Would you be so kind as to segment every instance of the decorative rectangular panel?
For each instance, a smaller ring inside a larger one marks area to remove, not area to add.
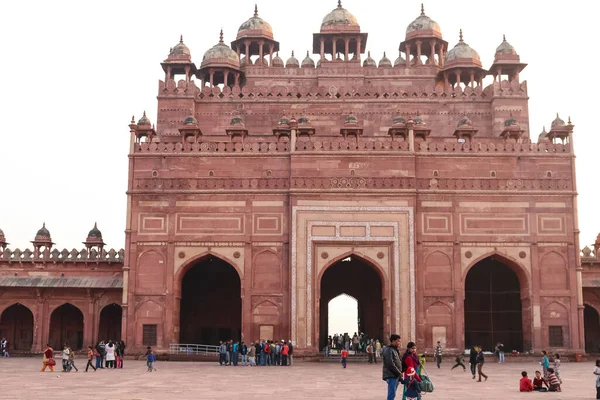
[[[537,230],[539,235],[564,235],[567,233],[566,230],[565,215],[561,214],[537,214]]]
[[[154,235],[167,234],[168,224],[168,217],[166,214],[154,213],[138,213],[138,234],[145,235]]]
[[[460,215],[461,221],[461,235],[529,235],[529,223],[527,214],[475,214],[466,213]]]
[[[244,234],[245,229],[244,218],[244,214],[227,214],[223,213],[219,214],[213,213],[199,213],[195,214],[176,214],[176,235],[203,234],[237,235]]]
[[[452,214],[448,213],[422,213],[422,233],[425,235],[451,235],[453,232],[453,218]]]
[[[282,235],[282,213],[253,213],[253,234],[262,235]]]

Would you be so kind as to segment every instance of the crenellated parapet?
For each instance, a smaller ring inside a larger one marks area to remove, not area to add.
[[[36,257],[33,250],[27,249],[23,250],[17,249],[13,250],[6,248],[0,255],[0,266],[4,263],[12,264],[15,263],[84,263],[82,264],[93,263],[123,264],[124,260],[124,249],[117,250],[113,249],[99,251],[95,249],[88,250],[84,249],[80,250],[74,249],[70,250],[64,249],[61,251],[55,249],[49,252],[48,256],[41,254]]]
[[[527,83],[518,81],[494,83],[484,88],[480,86],[474,87],[466,87],[446,85],[392,86],[393,85],[341,87],[329,86],[316,86],[308,79],[305,85],[300,84],[292,86],[279,85],[267,86],[226,86],[222,88],[218,86],[201,88],[195,85],[193,81],[187,82],[170,80],[166,84],[161,80],[159,84],[159,99],[169,97],[192,97],[198,101],[208,101],[212,102],[225,101],[230,102],[233,98],[237,101],[251,100],[256,101],[284,101],[304,99],[337,101],[341,99],[382,100],[388,100],[415,99],[419,100],[430,99],[481,101],[488,101],[494,96],[527,97]],[[269,74],[269,79],[275,80],[292,78],[288,74],[282,75]],[[381,77],[388,80],[392,77],[387,74]],[[319,73],[314,72],[316,80]]]

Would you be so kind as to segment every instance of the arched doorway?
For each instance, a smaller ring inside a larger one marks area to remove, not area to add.
[[[319,350],[327,345],[329,318],[329,302],[341,294],[347,294],[358,301],[358,333],[364,333],[367,338],[383,339],[383,291],[381,278],[374,266],[357,256],[352,255],[333,264],[322,274],[320,285]],[[337,332],[342,334],[347,333],[352,337],[355,332]],[[347,311],[352,314],[352,309]]]
[[[9,344],[9,353],[12,351],[31,351],[33,340],[34,318],[32,312],[24,305],[17,303],[5,309],[0,317],[0,337],[6,338]]]
[[[600,316],[598,312],[595,308],[585,304],[584,313],[584,323],[585,345],[585,349],[587,354],[596,353],[600,353]]]
[[[211,255],[199,261],[186,272],[182,280],[181,289],[180,314],[180,343],[191,344],[216,344],[220,340],[241,340],[241,316],[242,312],[241,289],[241,282],[238,273],[234,267],[220,258]]]
[[[122,308],[120,305],[114,303],[106,306],[101,310],[99,322],[98,335],[98,340],[107,342],[108,340],[117,341],[121,339]]]
[[[81,350],[83,346],[84,318],[82,312],[72,304],[66,303],[54,310],[51,315],[50,320],[49,338],[50,344],[54,349],[62,349],[65,343],[75,350]]]
[[[466,277],[464,308],[465,346],[481,345],[484,350],[492,351],[498,342],[504,343],[505,351],[517,350],[522,353],[524,344],[521,292],[521,285],[517,274],[498,257],[492,256],[479,261],[471,268]]]
[[[359,331],[358,326],[359,321],[358,314],[358,300],[344,292],[329,301],[328,306],[328,325],[327,327],[328,335],[333,337],[336,334],[347,332],[351,333]]]

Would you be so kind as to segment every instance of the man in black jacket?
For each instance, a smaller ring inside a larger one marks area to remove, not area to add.
[[[402,374],[402,366],[400,357],[398,352],[398,348],[400,341],[400,336],[396,334],[392,334],[390,337],[390,345],[385,347],[382,352],[383,362],[383,374],[382,379],[387,382],[388,391],[387,398],[389,400],[395,399],[396,393]]]
[[[476,348],[476,346],[473,346],[470,351],[470,356],[469,360],[470,368],[472,375],[472,379],[475,379],[476,375],[476,371],[477,359],[478,352]]]

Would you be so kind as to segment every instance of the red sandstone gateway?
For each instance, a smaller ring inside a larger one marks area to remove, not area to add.
[[[358,301],[361,332],[381,340],[393,332],[429,351],[439,339],[445,351],[459,351],[476,344],[489,351],[500,341],[508,352],[553,348],[578,352],[599,350],[598,301],[593,292],[599,281],[581,277],[572,124],[557,117],[533,143],[529,126],[527,84],[518,78],[525,65],[506,39],[497,47],[492,67],[485,71],[477,52],[467,44],[462,32],[453,48],[443,39],[440,26],[423,12],[408,27],[396,60],[366,58],[367,38],[354,16],[340,4],[324,17],[320,32],[312,36],[312,53],[300,61],[292,55],[284,65],[271,26],[255,14],[242,24],[230,48],[223,37],[195,64],[182,37],[161,64],[166,76],[159,84],[157,125],[146,116],[130,123],[131,143],[127,199],[126,246],[124,253],[104,252],[101,236],[89,234],[98,250],[75,253],[53,251],[49,233],[35,238],[33,252],[4,250],[1,266],[12,273],[3,276],[1,332],[17,350],[40,350],[48,340],[54,347],[67,340],[80,345],[121,337],[127,344],[127,351],[142,351],[148,344],[160,352],[176,344],[217,344],[219,340],[293,340],[295,355],[315,354],[327,341],[328,301],[345,292]],[[590,300],[589,320],[596,323],[584,340],[584,298]],[[597,248],[584,254],[585,265],[598,263]]]

